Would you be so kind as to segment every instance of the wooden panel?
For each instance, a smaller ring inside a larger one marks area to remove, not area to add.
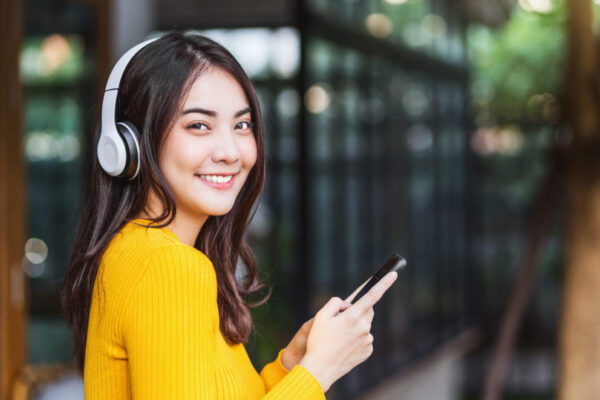
[[[22,90],[19,80],[19,56],[22,39],[23,0],[0,0],[0,61],[0,137],[0,399],[6,400],[10,399],[11,386],[16,373],[25,364],[26,356],[25,323],[26,319],[27,299],[25,280],[22,266],[25,231],[24,163],[22,145]]]
[[[288,25],[294,23],[295,1],[291,0],[255,0],[251,1],[243,0],[158,0],[157,24],[159,29],[171,29],[175,27],[190,29],[203,29],[215,27],[252,26],[275,26]]]

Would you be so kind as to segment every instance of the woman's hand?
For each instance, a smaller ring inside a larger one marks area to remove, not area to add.
[[[373,307],[397,278],[397,272],[390,272],[354,304],[349,304],[360,288],[358,289],[345,301],[337,297],[332,298],[316,315],[313,319],[306,342],[306,349],[304,357],[298,363],[312,373],[322,386],[324,393],[328,390],[332,384],[351,370],[357,365],[365,361],[373,352],[373,337],[370,332],[374,312]]]
[[[306,344],[314,319],[313,317],[310,320],[306,321],[294,336],[284,350],[281,357],[281,361],[284,367],[289,371],[304,357],[306,350]]]
[[[284,367],[289,371],[297,364],[300,362],[305,355],[306,351],[307,340],[311,330],[314,319],[314,317],[304,323],[288,344],[284,350],[281,357],[281,361]],[[351,305],[350,303],[354,297],[366,282],[354,291],[354,293],[347,298],[344,304],[340,308],[340,313],[346,309]]]

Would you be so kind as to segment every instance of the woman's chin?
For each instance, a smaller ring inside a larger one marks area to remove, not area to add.
[[[209,208],[205,208],[201,211],[205,214],[212,216],[220,216],[224,215],[228,213],[232,210],[233,206],[233,205],[229,207],[224,207],[222,204],[221,206]]]

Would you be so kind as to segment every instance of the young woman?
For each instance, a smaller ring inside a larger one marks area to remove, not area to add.
[[[256,94],[248,77],[226,48],[201,35],[172,32],[143,47],[128,64],[120,82],[115,113],[117,120],[126,120],[140,130],[140,170],[133,180],[109,176],[95,161],[89,190],[63,287],[62,302],[66,320],[74,335],[78,367],[84,378],[85,399],[323,399],[330,385],[372,354],[371,324],[374,305],[396,278],[392,272],[353,306],[348,299],[333,298],[309,321],[305,323],[279,355],[258,373],[250,362],[244,346],[253,327],[249,307],[264,303],[269,295],[257,304],[247,304],[243,298],[265,287],[257,280],[257,262],[243,237],[254,204],[263,188],[265,168],[263,126]],[[239,259],[246,273],[243,279],[235,278]]]

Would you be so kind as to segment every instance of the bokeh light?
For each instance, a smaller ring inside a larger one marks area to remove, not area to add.
[[[51,75],[53,73],[71,57],[72,53],[70,46],[67,40],[63,35],[57,34],[52,34],[43,40],[41,47],[41,62],[39,65],[40,70],[39,71],[40,75],[45,76]]]
[[[299,111],[300,105],[300,100],[297,91],[290,89],[283,90],[277,97],[276,102],[278,111],[285,117],[292,117],[297,115]]]
[[[517,126],[509,126],[505,127],[482,127],[476,130],[471,139],[471,146],[474,152],[483,156],[495,154],[504,155],[513,155],[522,149],[524,140],[522,132]]]
[[[433,140],[433,135],[431,131],[428,127],[423,124],[416,124],[409,128],[406,134],[406,139],[408,148],[414,153],[418,153],[424,151],[428,149],[432,146]]]
[[[518,2],[520,6],[523,10],[531,12],[547,13],[553,10],[552,0],[519,0]]]
[[[330,91],[326,85],[321,83],[313,85],[306,91],[304,98],[305,105],[308,111],[312,113],[317,114],[322,113],[330,105],[331,99]]]
[[[434,14],[428,14],[423,18],[422,23],[422,31],[427,37],[435,39],[445,35],[447,30],[447,26],[445,20],[441,16]]]
[[[68,81],[80,77],[84,71],[83,55],[84,49],[83,40],[81,36],[75,35],[65,35],[56,33],[46,36],[34,37],[30,37],[25,40],[20,57],[20,69],[21,77],[24,83],[29,83],[38,82],[45,83],[63,81]]]
[[[25,256],[29,262],[35,264],[39,264],[45,261],[47,257],[48,253],[48,248],[46,244],[43,240],[36,238],[30,238],[26,241],[25,248]]]
[[[429,105],[429,100],[427,96],[420,88],[416,87],[412,87],[406,91],[404,95],[402,101],[404,109],[406,113],[412,116],[417,117],[425,112]]]
[[[32,278],[37,278],[41,276],[45,269],[44,261],[46,260],[48,253],[48,247],[43,240],[36,238],[29,238],[25,245],[25,257],[26,261],[24,266],[25,268],[25,273]]]
[[[384,38],[390,35],[393,30],[393,26],[392,22],[388,16],[384,14],[378,13],[374,13],[367,16],[365,23],[367,30],[374,36],[380,38]]]
[[[406,24],[402,30],[402,37],[406,44],[412,47],[417,48],[423,46],[427,43],[429,38],[423,34],[422,24],[412,22]]]
[[[56,132],[37,131],[33,131],[26,134],[25,145],[25,153],[28,160],[33,162],[40,161],[45,161],[55,159],[64,162],[69,162],[75,160],[80,155],[81,147],[79,138],[73,135],[62,135]]]

